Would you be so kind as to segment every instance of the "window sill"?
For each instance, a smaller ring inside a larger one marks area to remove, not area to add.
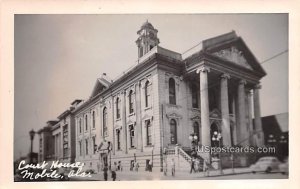
[[[153,108],[151,107],[153,106],[149,106],[144,108],[145,111]]]
[[[120,121],[121,119],[122,118],[118,118],[114,121]]]
[[[150,144],[145,146],[147,148],[154,147],[154,145],[153,144]]]
[[[133,112],[129,114],[128,117],[134,116],[136,114]]]
[[[129,150],[135,150],[137,148],[135,147],[130,147]]]

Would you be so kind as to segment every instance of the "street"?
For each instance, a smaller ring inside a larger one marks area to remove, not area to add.
[[[134,172],[128,171],[130,172],[117,172],[117,181],[124,181],[147,180],[222,180],[233,179],[231,180],[238,179],[288,179],[288,175],[284,175],[280,173],[258,173],[254,174],[252,173],[246,172],[231,174],[220,175],[218,174],[210,174],[210,176],[204,176],[203,173],[192,173],[192,174],[184,172],[177,172],[174,177],[169,174],[166,176],[159,172],[143,172],[145,171],[138,172]],[[93,174],[91,178],[88,178],[88,180],[93,181],[103,181],[103,174]],[[87,181],[87,179],[83,178],[72,178],[71,181]],[[111,176],[109,173],[108,180],[108,181],[112,181]]]

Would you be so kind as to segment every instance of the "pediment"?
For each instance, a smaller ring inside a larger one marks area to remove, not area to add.
[[[207,54],[219,59],[224,60],[224,62],[227,62],[236,65],[241,68],[246,69],[256,74],[260,77],[262,77],[266,75],[266,73],[259,62],[257,60],[242,38],[236,35],[236,34],[233,30],[232,32],[208,39],[203,41],[203,50],[204,54]]]
[[[171,118],[176,119],[180,119],[183,117],[176,113],[168,113],[170,114],[166,114],[166,115],[168,119],[173,119]]]
[[[199,115],[196,115],[196,116],[189,118],[193,121],[200,120],[201,119]]]
[[[105,90],[105,89],[109,87],[110,83],[109,83],[101,78],[98,78],[95,83],[91,96],[92,97],[96,96],[97,94]]]
[[[219,119],[222,117],[221,112],[217,109],[213,109],[210,113],[210,115],[209,113],[210,118]]]
[[[227,61],[229,61],[233,63],[251,70],[254,70],[250,65],[246,59],[244,55],[243,51],[240,50],[234,46],[231,46],[231,47],[217,51],[211,54],[214,55],[218,57]]]

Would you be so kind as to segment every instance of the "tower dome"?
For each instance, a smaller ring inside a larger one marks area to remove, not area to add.
[[[136,31],[139,36],[137,40],[136,39],[136,43],[138,47],[138,56],[139,58],[151,50],[151,49],[159,44],[159,40],[157,37],[158,30],[154,28],[152,24],[147,20],[141,27],[140,30]]]
[[[154,29],[154,28],[152,24],[148,22],[148,19],[141,27],[141,29],[147,28]]]

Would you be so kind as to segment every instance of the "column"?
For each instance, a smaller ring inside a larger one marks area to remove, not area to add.
[[[245,87],[246,81],[244,80],[240,80],[238,87],[238,107],[239,121],[237,127],[238,144],[245,145],[246,145],[248,144],[247,139],[248,141],[247,134],[247,130],[246,125],[247,127],[246,116],[246,112],[245,93]]]
[[[200,75],[200,91],[201,111],[201,138],[202,142],[201,142],[203,146],[211,146],[210,129],[209,111],[209,107],[208,88],[208,73],[210,70],[208,67],[204,66],[203,66],[198,69],[197,68],[197,73],[201,74]],[[205,157],[206,161],[210,163],[210,154],[208,153],[206,153],[204,159]]]
[[[254,91],[253,97],[254,103],[254,123],[255,127],[254,131],[256,134],[258,140],[257,143],[258,146],[264,145],[264,137],[262,127],[261,115],[260,106],[259,93],[259,89],[261,89],[261,85],[256,85],[253,91]]]
[[[229,111],[228,92],[228,79],[230,79],[230,78],[229,74],[223,74],[221,77],[221,104],[222,122],[222,129],[223,145],[226,146],[231,146],[231,141],[230,122]]]
[[[137,121],[136,127],[137,143],[137,149],[141,151],[141,152],[143,151],[142,136],[142,128],[141,111],[141,89],[140,82],[137,82],[135,86],[136,96],[136,111],[135,109],[136,115],[136,123]]]
[[[116,134],[115,130],[116,132],[115,127],[115,115],[114,110],[115,112],[115,105],[114,107],[115,101],[115,100],[114,96],[111,96],[111,108],[112,116],[111,114],[112,119],[113,135],[112,144],[110,144],[114,147],[112,149],[113,151],[113,155],[115,155],[116,147],[116,140],[115,136]]]
[[[122,103],[123,101],[122,110],[122,124],[123,126],[122,125],[123,137],[123,149],[126,154],[127,152],[127,129],[126,114],[126,92],[124,89],[123,94],[123,99]]]
[[[248,90],[247,93],[248,102],[247,100],[248,108],[248,115],[249,121],[248,119],[249,129],[249,137],[250,135],[249,141],[250,145],[254,145],[253,134],[253,128],[252,113],[252,94],[251,90]]]

